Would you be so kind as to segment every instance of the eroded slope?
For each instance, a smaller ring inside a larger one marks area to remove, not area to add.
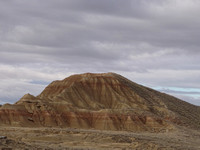
[[[174,124],[179,124],[188,126],[193,125],[198,128],[200,124],[196,124],[199,120],[197,112],[199,111],[198,107],[181,101],[175,98],[148,88],[137,84],[117,74],[111,73],[97,74],[85,73],[87,74],[73,75],[61,81],[55,81],[48,85],[41,94],[36,97],[29,94],[27,94],[19,100],[16,104],[12,105],[8,104],[4,105],[0,109],[0,125],[23,126],[57,126],[83,128],[91,128],[107,130],[114,130],[155,131],[168,130],[173,128]],[[181,113],[181,109],[191,108],[192,110],[186,115]],[[180,107],[180,109],[176,109],[175,107]],[[195,118],[194,122],[191,121]]]

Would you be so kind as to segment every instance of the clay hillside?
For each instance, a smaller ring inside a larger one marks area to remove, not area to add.
[[[194,105],[185,102],[174,97],[154,90],[135,83],[117,74],[113,73],[96,74],[86,73],[87,74],[73,75],[61,81],[55,81],[48,85],[41,94],[36,97],[29,94],[24,95],[19,101],[12,105],[10,104],[6,104],[0,107],[0,126],[16,126],[39,127],[43,126],[50,127],[69,127],[76,128],[110,130],[120,130],[143,131],[161,131],[172,130],[177,126],[184,126],[199,129],[200,127],[200,108]]]

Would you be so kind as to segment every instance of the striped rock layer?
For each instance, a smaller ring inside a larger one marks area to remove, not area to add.
[[[0,107],[0,125],[13,126],[42,127],[66,127],[90,129],[111,130],[151,131],[165,131],[173,129],[175,125],[192,126],[190,127],[199,128],[200,116],[199,118],[200,111],[199,107],[190,104],[168,95],[143,86],[135,83],[117,74],[113,73],[94,74],[90,73],[84,73],[86,74],[73,75],[61,81],[55,81],[48,85],[41,94],[35,97],[35,96],[28,94],[24,95],[19,101],[14,104],[6,104]]]

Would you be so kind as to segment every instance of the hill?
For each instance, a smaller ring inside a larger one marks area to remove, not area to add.
[[[5,126],[19,126],[36,127],[40,126],[49,127],[67,127],[91,129],[112,130],[150,131],[155,132],[172,130],[177,125],[200,129],[200,108],[169,95],[154,90],[144,86],[140,85],[129,80],[120,75],[113,73],[94,74],[90,73],[74,75],[60,81],[55,81],[48,85],[42,92],[42,93],[35,97],[29,94],[24,95],[19,101],[12,105],[7,103],[0,108],[0,125]]]

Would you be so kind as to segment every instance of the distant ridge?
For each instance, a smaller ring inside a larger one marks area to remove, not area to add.
[[[60,81],[54,81],[45,88],[39,95],[35,97],[30,94],[24,95],[19,101],[12,105],[6,104],[0,107],[0,125],[13,126],[30,126],[34,127],[39,126],[46,126],[53,127],[58,126],[63,127],[86,128],[86,129],[90,128],[106,130],[121,130],[144,131],[151,131],[155,132],[173,130],[177,125],[199,129],[200,127],[200,107],[188,103],[174,97],[135,83],[120,75],[115,73],[87,73],[81,74],[73,75]]]

